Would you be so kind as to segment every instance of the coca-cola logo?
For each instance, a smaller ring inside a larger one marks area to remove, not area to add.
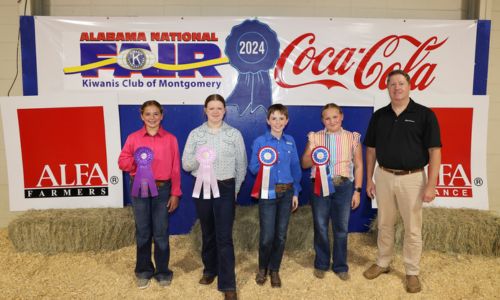
[[[322,50],[315,48],[314,43],[317,36],[313,33],[306,33],[299,36],[288,45],[281,54],[276,65],[274,75],[277,85],[286,88],[294,88],[307,85],[320,84],[330,89],[336,87],[348,89],[347,82],[353,82],[356,88],[362,90],[375,86],[382,90],[386,88],[386,78],[388,73],[395,69],[402,69],[411,75],[411,89],[424,90],[431,85],[435,78],[434,72],[438,64],[427,61],[431,53],[447,42],[447,38],[441,41],[435,36],[430,37],[426,40],[422,41],[410,35],[390,35],[381,39],[369,48],[356,48],[348,47],[340,49],[329,47]],[[300,80],[307,77],[319,78],[312,80]],[[398,61],[393,60],[398,54],[402,59]],[[347,74],[352,74],[353,78],[348,78]],[[410,55],[408,55],[408,49],[410,49]]]

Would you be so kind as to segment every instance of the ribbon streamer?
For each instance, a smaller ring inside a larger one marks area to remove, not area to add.
[[[251,196],[255,198],[268,199],[276,199],[275,182],[274,178],[270,175],[270,171],[272,167],[278,160],[278,152],[274,148],[269,146],[265,146],[260,149],[258,154],[258,158],[260,163],[260,167],[254,185],[252,189]]]
[[[318,196],[327,196],[335,192],[335,189],[331,177],[327,172],[326,167],[330,159],[330,155],[327,148],[323,146],[318,146],[313,149],[311,155],[312,160],[316,170],[315,177],[314,189],[314,193]]]
[[[134,179],[132,189],[132,196],[137,197],[139,196],[139,189],[140,191],[140,198],[147,198],[150,192],[152,197],[158,196],[158,192],[155,180],[152,171],[151,165],[154,157],[154,153],[150,148],[146,147],[139,147],[134,154],[134,159],[136,163],[137,167],[136,173]]]
[[[212,191],[213,198],[219,198],[220,194],[217,183],[216,177],[213,168],[213,163],[216,158],[216,154],[215,150],[207,146],[203,146],[198,148],[195,156],[200,165],[198,169],[195,185],[193,190],[192,197],[196,198],[200,198],[201,190],[203,186],[203,199],[210,199],[210,195]]]

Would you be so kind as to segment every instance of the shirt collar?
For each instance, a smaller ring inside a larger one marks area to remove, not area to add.
[[[155,136],[163,137],[166,133],[166,129],[165,131],[160,125],[160,127],[156,135]],[[146,129],[144,125],[141,129],[141,134],[144,136],[148,136],[147,130]]]
[[[342,134],[344,130],[342,126],[339,131],[336,133],[328,133],[326,128],[323,129],[325,130],[323,130],[325,134],[338,135]]]
[[[410,112],[414,112],[416,108],[416,103],[410,98],[409,102],[406,108],[400,113]],[[393,109],[392,111],[391,103],[390,103],[386,106],[385,107],[386,111],[394,113]]]
[[[274,136],[272,135],[270,130],[269,130],[265,133],[265,137],[266,141],[277,140],[279,140]],[[280,139],[286,142],[287,141],[286,136],[283,131]]]
[[[204,122],[202,125],[202,130],[208,133],[212,133],[209,127],[208,126],[208,122]],[[229,129],[229,125],[223,121],[222,120],[222,124],[220,128],[220,131],[224,131]]]
[[[416,104],[410,97],[410,100],[406,109],[405,110],[409,112],[414,112],[416,109]]]

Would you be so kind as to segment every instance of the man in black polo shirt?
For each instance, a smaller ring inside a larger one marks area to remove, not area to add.
[[[370,198],[376,197],[378,209],[378,254],[376,262],[362,274],[368,279],[373,279],[382,274],[390,271],[389,265],[394,255],[394,239],[395,225],[398,209],[403,220],[405,231],[403,251],[404,262],[406,271],[406,288],[409,293],[416,293],[422,289],[418,278],[422,244],[421,230],[422,226],[422,203],[434,201],[436,193],[436,187],[441,159],[441,145],[439,124],[435,115],[429,108],[416,103],[409,97],[410,87],[410,76],[402,70],[394,70],[388,74],[387,81],[389,95],[391,100],[390,104],[376,111],[371,118],[364,142],[366,147],[367,179],[367,192]],[[424,171],[424,167],[428,164],[428,177]],[[372,179],[375,174],[376,187]],[[374,169],[376,160],[379,168]]]

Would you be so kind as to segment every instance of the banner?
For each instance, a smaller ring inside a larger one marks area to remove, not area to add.
[[[476,42],[477,22],[472,20],[457,21],[305,18],[274,17],[270,18],[198,17],[118,18],[90,17],[34,17],[33,30],[36,48],[36,65],[38,93],[44,94],[62,90],[81,91],[160,91],[168,95],[169,103],[200,104],[207,95],[218,92],[239,108],[239,113],[252,112],[260,106],[267,107],[273,102],[281,102],[290,105],[318,105],[338,99],[348,99],[351,104],[373,106],[373,97],[384,93],[386,74],[396,67],[406,70],[412,76],[412,89],[417,93],[447,94],[450,90],[457,94],[470,94],[473,88]]]
[[[24,97],[4,97],[0,100],[7,159],[9,190],[9,206],[11,211],[20,211],[30,209],[107,207],[123,207],[122,172],[118,169],[117,162],[120,149],[120,141],[117,134],[119,128],[117,100],[115,95],[71,95]]]

